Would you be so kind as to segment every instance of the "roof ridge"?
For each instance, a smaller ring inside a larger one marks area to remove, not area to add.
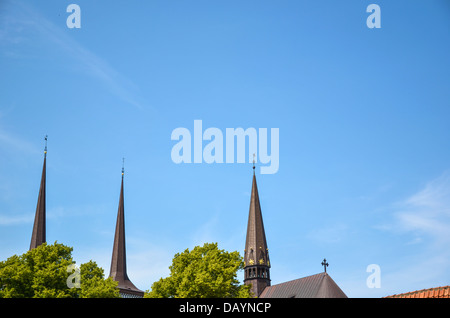
[[[446,285],[448,286],[442,286],[434,287],[423,289],[402,293],[386,296],[383,298],[431,298],[450,297],[450,285]]]
[[[325,277],[325,275],[329,276],[328,273],[322,272],[320,273],[319,273],[307,276],[302,277],[295,279],[290,280],[276,284],[270,285],[273,286],[279,285],[281,284],[288,283],[300,280],[311,277],[320,275],[324,275]]]
[[[319,288],[317,291],[316,298],[328,298],[337,293],[341,293],[345,295],[345,294],[342,290],[332,278],[325,272],[322,279],[321,280]]]

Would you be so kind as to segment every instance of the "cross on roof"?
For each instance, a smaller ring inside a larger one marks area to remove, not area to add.
[[[321,264],[323,267],[324,265],[324,270],[326,274],[326,267],[330,266],[329,265],[326,260],[325,257]]]

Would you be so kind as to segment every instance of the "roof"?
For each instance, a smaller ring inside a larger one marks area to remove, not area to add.
[[[278,284],[272,286],[266,287],[260,296],[260,298],[348,298],[345,294],[329,275],[325,272]]]
[[[441,286],[443,287],[438,287],[426,289],[418,290],[410,292],[398,294],[396,294],[389,296],[383,297],[386,298],[450,298],[450,286]]]

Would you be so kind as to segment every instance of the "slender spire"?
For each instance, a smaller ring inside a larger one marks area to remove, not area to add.
[[[36,209],[35,216],[34,224],[32,234],[30,246],[30,250],[37,247],[45,242],[46,242],[46,167],[47,145],[47,134],[45,138],[44,159],[41,180]]]
[[[122,177],[120,194],[114,241],[110,272],[109,276],[118,282],[118,287],[122,296],[142,297],[144,293],[135,286],[128,278],[126,266],[126,255],[125,232],[124,207],[124,168],[122,165]]]
[[[266,286],[270,286],[270,262],[264,227],[260,204],[255,173],[253,174],[251,197],[248,220],[246,240],[244,254],[244,283],[252,285],[251,290],[255,296],[259,296]]]

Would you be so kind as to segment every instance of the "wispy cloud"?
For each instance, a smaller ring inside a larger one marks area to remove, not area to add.
[[[17,151],[25,153],[34,154],[40,153],[40,151],[36,146],[25,140],[9,132],[7,132],[0,128],[0,148],[7,149],[13,149]]]
[[[131,237],[127,242],[127,267],[130,278],[138,288],[145,290],[150,289],[153,282],[157,281],[161,278],[167,277],[170,273],[169,267],[172,263],[173,256],[179,251],[174,251],[169,242],[163,245],[150,242],[143,238]]]
[[[425,288],[436,287],[447,282],[449,277],[448,273],[450,260],[450,171],[446,171],[438,177],[430,181],[420,190],[405,199],[392,204],[387,215],[386,222],[381,226],[375,228],[379,230],[392,233],[400,240],[402,249],[399,257],[382,266],[382,288],[379,296],[383,296]]]
[[[218,240],[219,213],[215,213],[204,223],[199,225],[196,231],[192,235],[192,244],[195,246],[201,246],[205,243],[209,242],[217,242]]]
[[[55,206],[48,209],[47,213],[47,217],[50,219],[64,218],[71,217],[82,217],[87,216],[100,215],[107,212],[107,207],[103,204],[79,204],[81,205],[69,206]]]
[[[80,205],[78,206],[74,206],[64,207],[60,206],[47,208],[47,220],[64,219],[75,217],[92,216],[92,215],[104,213],[105,209],[105,205]],[[14,211],[9,212],[11,213],[4,213],[0,214],[0,225],[6,226],[10,225],[14,225],[28,223],[32,223],[34,219],[34,211],[31,213],[19,215],[16,215]],[[0,189],[5,188],[0,185]]]
[[[22,215],[18,216],[14,215],[15,216],[7,215],[0,215],[0,225],[3,226],[15,225],[19,224],[30,223],[33,221],[33,217],[34,218],[32,214],[28,214],[30,215]]]
[[[328,244],[337,243],[343,240],[348,234],[349,226],[343,223],[337,223],[329,225],[323,227],[311,230],[308,234],[307,237],[312,240],[318,242]]]
[[[30,58],[32,53],[36,48],[27,47],[27,51],[21,50],[15,50],[12,48],[22,45],[33,45],[31,39],[40,38],[39,46],[41,47],[44,42],[52,45],[52,47],[62,52],[61,57],[70,58],[72,65],[76,65],[77,70],[82,70],[92,77],[101,82],[110,93],[116,96],[124,102],[140,109],[144,108],[137,85],[120,73],[106,61],[73,39],[65,28],[65,24],[61,25],[57,25],[49,20],[39,12],[37,8],[25,3],[17,1],[6,6],[2,14],[2,27],[0,33],[0,40],[3,44],[0,47],[2,55],[7,58]]]
[[[447,171],[439,177],[427,183],[425,187],[420,191],[404,200],[396,204],[397,210],[395,216],[398,223],[398,228],[403,231],[412,232],[416,234],[415,242],[422,242],[422,236],[431,237],[435,243],[441,245],[450,243],[450,171]]]

